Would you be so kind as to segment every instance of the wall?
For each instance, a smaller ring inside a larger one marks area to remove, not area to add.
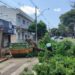
[[[21,15],[17,15],[16,17],[17,21],[17,25],[21,26],[23,28],[28,29],[28,27],[29,27],[31,23],[28,19]]]
[[[0,6],[0,19],[3,19],[7,21],[11,21],[13,25],[16,25],[16,9],[15,12],[13,8],[8,8],[5,6]]]

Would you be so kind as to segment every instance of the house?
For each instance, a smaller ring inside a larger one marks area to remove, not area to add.
[[[29,26],[34,20],[29,16],[21,10],[17,8],[10,8],[6,6],[0,6],[0,19],[7,20],[5,21],[10,21],[14,26],[15,27],[14,32],[13,36],[12,34],[11,37],[11,41],[10,39],[11,43],[21,42],[25,42],[26,39],[31,39],[29,38],[33,39],[33,37],[31,33],[29,31],[28,33],[28,28]]]
[[[9,46],[10,45],[11,35],[14,34],[14,27],[11,22],[1,19],[0,20],[0,47],[3,47],[4,48]]]

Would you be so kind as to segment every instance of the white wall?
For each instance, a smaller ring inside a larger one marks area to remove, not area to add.
[[[22,16],[22,12],[20,15],[20,12],[17,10],[12,8],[8,8],[4,6],[1,7],[0,5],[0,19],[5,19],[3,20],[11,21],[13,25],[20,26],[20,27],[25,29],[26,31],[31,23],[31,21],[24,16],[23,17],[24,13]],[[19,38],[22,39],[22,31],[20,31],[20,33],[21,37],[18,37],[18,32],[16,31],[14,35],[11,36],[11,42],[14,43],[19,41]],[[24,36],[27,34],[28,35],[29,35],[28,32],[25,31],[24,34],[25,32]],[[25,24],[23,24],[23,19],[25,22]],[[25,41],[26,37],[24,37],[24,38]],[[20,21],[19,19],[20,16]]]
[[[27,19],[24,17],[20,15],[17,15],[16,20],[17,18],[17,25],[21,26],[23,28],[28,29],[29,25],[30,27],[31,22]],[[23,22],[24,20],[24,24]]]
[[[16,13],[13,8],[8,8],[5,6],[0,6],[0,19],[5,19],[3,20],[11,21],[13,25],[16,25]]]

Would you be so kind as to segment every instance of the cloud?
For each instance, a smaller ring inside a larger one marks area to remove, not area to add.
[[[23,6],[19,8],[21,9],[21,10],[26,13],[30,15],[36,14],[35,13],[35,7],[27,6]],[[37,13],[39,16],[40,12],[40,9],[37,9]]]
[[[61,10],[61,8],[57,8],[53,9],[55,12],[60,12]]]

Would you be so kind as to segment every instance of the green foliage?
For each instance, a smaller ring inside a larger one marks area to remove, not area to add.
[[[68,40],[60,42],[57,44],[57,47],[56,52],[59,54],[63,55],[68,56],[68,53],[71,48],[72,44],[72,42],[70,41],[66,41]]]
[[[71,56],[75,57],[75,45],[72,45],[71,49],[68,51],[69,56]]]
[[[75,20],[75,9],[73,9],[60,16],[60,20],[61,24],[62,24],[69,28],[69,31],[72,36],[73,36],[74,32],[74,28]]]
[[[43,49],[45,51],[40,52],[38,57],[39,59],[40,64],[39,62],[39,64],[35,65],[33,69],[36,71],[37,75],[75,75],[75,46],[71,41],[67,40],[59,42],[54,42],[56,41],[51,40],[48,34],[46,34],[44,38],[41,40],[40,39],[39,46],[39,47]],[[65,36],[69,36],[71,33],[72,37],[74,35],[74,31],[75,17],[75,9],[73,9],[64,14],[60,16],[60,22],[61,22],[58,29],[56,28],[55,28],[51,30],[52,36],[56,36],[54,35],[58,36],[60,35]],[[48,51],[46,47],[45,48],[46,43],[51,43],[52,45],[53,52],[52,50],[52,52]]]
[[[73,9],[65,13],[60,16],[60,23],[58,28],[52,28],[51,31],[51,35],[54,36],[66,36],[64,37],[69,36],[75,37],[74,36],[74,31],[75,17],[75,9]]]
[[[40,40],[39,39],[39,44],[38,44],[40,48],[44,49],[45,51],[47,49],[46,46],[47,43],[51,43],[53,46],[57,43],[53,40],[52,41],[48,33],[46,33],[44,37]]]
[[[39,62],[39,64],[35,65],[33,69],[36,71],[37,75],[75,75],[75,57],[74,59],[75,55],[75,46],[71,41],[67,40],[59,42],[56,42],[50,39],[47,33],[44,38],[39,42],[41,48],[46,49],[42,51],[41,51],[38,56]],[[45,44],[48,42],[52,43],[52,47],[53,51],[52,52],[47,50],[45,46]]]
[[[51,31],[51,36],[60,36],[60,32],[58,28],[52,28]]]
[[[66,13],[60,16],[60,20],[62,24],[69,26],[71,22],[75,22],[74,18],[75,20],[75,10],[71,10]]]
[[[39,47],[41,48],[45,48],[46,50],[46,45],[45,47],[46,43],[50,42],[51,39],[50,38],[47,32],[44,37],[39,41]]]
[[[50,58],[49,62],[43,62],[36,65],[35,65],[34,69],[37,73],[37,75],[74,75],[75,73],[75,58],[70,57],[66,57],[65,55],[65,57],[60,55],[55,55],[54,57]]]
[[[31,48],[31,46],[27,43],[12,43],[9,48],[13,50],[14,49],[18,50],[27,48]]]
[[[51,56],[52,58],[53,54],[51,51],[45,50],[46,51],[41,51],[38,55],[39,62],[48,62],[48,61],[50,58]]]
[[[23,69],[25,70],[19,75],[34,75],[34,73],[27,68]]]
[[[42,38],[45,34],[47,31],[46,25],[43,21],[39,21],[41,22],[37,23],[37,31],[38,39]],[[34,32],[35,34],[36,30],[36,26],[34,21],[29,27],[28,29],[30,32]]]
[[[60,36],[64,36],[65,37],[70,36],[68,34],[70,33],[70,29],[66,26],[62,24],[59,24],[58,29],[60,33]]]

